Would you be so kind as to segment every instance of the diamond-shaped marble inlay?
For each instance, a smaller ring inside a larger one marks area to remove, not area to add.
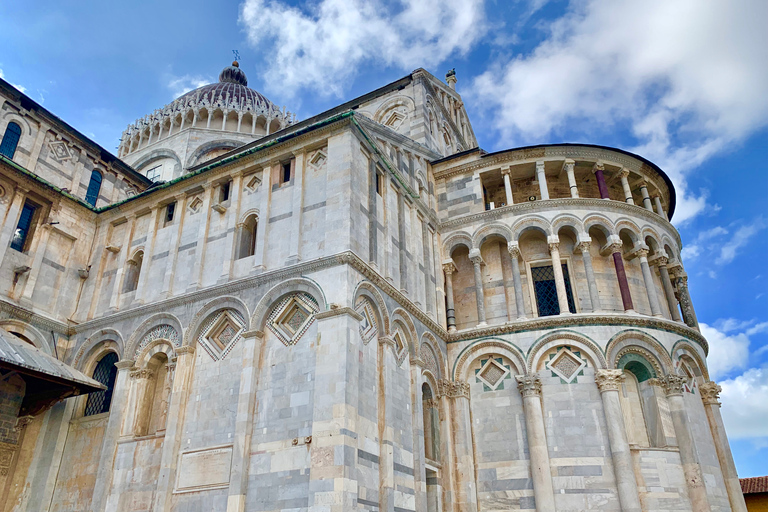
[[[314,319],[314,315],[319,309],[316,302],[310,295],[303,293],[299,293],[281,300],[274,308],[268,319],[267,326],[283,343],[290,346],[296,344],[301,337],[306,331]]]
[[[295,308],[293,312],[290,316],[285,322],[286,326],[290,328],[291,331],[295,333],[307,319],[308,315],[306,311],[300,308]]]
[[[587,363],[580,357],[580,352],[574,352],[568,347],[560,347],[556,354],[551,354],[546,366],[552,372],[554,376],[560,377],[565,383],[571,383],[581,372]]]
[[[230,352],[240,338],[245,330],[246,321],[237,310],[227,309],[212,315],[204,325],[198,338],[198,342],[211,357],[215,361],[222,359]]]
[[[53,158],[59,161],[63,161],[68,159],[72,156],[68,147],[66,143],[62,141],[56,141],[49,143],[49,145]]]
[[[505,372],[498,366],[495,364],[489,364],[484,370],[481,374],[486,381],[494,387],[498,382],[504,375]]]
[[[377,325],[374,312],[370,303],[364,298],[360,298],[354,310],[364,318],[360,321],[359,328],[359,333],[364,344],[366,344],[377,335]]]
[[[510,366],[503,364],[503,358],[495,357],[497,358],[483,359],[480,361],[481,367],[475,371],[478,380],[484,384],[484,391],[493,391],[499,389],[503,389],[503,380],[509,376],[510,372]]]

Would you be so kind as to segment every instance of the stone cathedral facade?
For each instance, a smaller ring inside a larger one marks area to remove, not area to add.
[[[0,342],[0,511],[21,511],[291,511],[482,512],[519,510],[558,511],[746,511],[719,409],[717,384],[708,379],[707,343],[699,331],[680,253],[682,242],[672,223],[676,193],[664,171],[644,158],[619,149],[583,144],[540,145],[489,153],[479,148],[451,71],[442,82],[423,69],[303,122],[249,87],[236,62],[222,71],[219,81],[186,94],[126,128],[115,156],[0,79]]]

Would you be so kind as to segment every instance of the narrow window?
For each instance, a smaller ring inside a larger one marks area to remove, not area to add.
[[[134,426],[134,435],[138,436],[153,435],[165,429],[172,373],[169,372],[167,355],[161,351],[148,361],[146,368],[150,372],[150,376],[142,384],[146,387],[139,391],[139,399],[136,405],[137,407]]]
[[[25,201],[10,247],[15,250],[21,252],[25,252],[28,248],[28,243],[31,239],[31,233],[33,226],[33,222],[37,208],[38,207],[28,201]]]
[[[138,285],[141,268],[143,261],[143,251],[138,251],[133,258],[127,261],[127,266],[124,286],[123,289],[123,293],[128,292],[135,291]]]
[[[380,196],[382,195],[383,183],[383,175],[377,173],[376,176],[376,193]]]
[[[173,222],[176,204],[176,202],[171,202],[173,203],[169,203],[166,207],[165,217],[165,221],[164,225],[168,225],[172,223]]]
[[[119,360],[117,354],[113,352],[109,352],[99,361],[93,374],[93,379],[99,382],[107,387],[107,389],[94,392],[89,394],[87,401],[84,415],[87,416],[104,413],[109,411],[112,398],[117,369],[114,364]]]
[[[158,165],[146,171],[146,177],[151,180],[155,181],[159,179],[160,177],[161,172],[162,168],[162,165]]]
[[[222,203],[228,201],[230,197],[230,193],[231,181],[222,184],[220,190],[220,202]]]
[[[102,182],[102,174],[95,170],[92,172],[90,180],[85,199],[85,201],[95,207],[96,205]]]
[[[7,127],[0,144],[0,153],[10,159],[13,159],[21,134],[21,128],[16,122],[10,122]]]
[[[249,257],[255,254],[257,232],[258,222],[258,218],[254,215],[250,215],[243,224],[240,231],[240,241],[238,255],[238,259]]]
[[[291,178],[291,161],[283,163],[281,168],[280,185],[283,185],[290,182]]]
[[[560,311],[554,274],[553,266],[550,265],[531,268],[539,316],[546,316],[559,315]],[[576,311],[566,263],[562,267],[568,303],[570,311],[575,313]]]

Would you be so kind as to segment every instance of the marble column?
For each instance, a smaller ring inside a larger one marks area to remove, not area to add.
[[[504,182],[505,191],[506,199],[506,205],[513,205],[514,203],[512,190],[511,185],[510,172],[511,172],[509,167],[507,167],[502,169],[502,174]]]
[[[452,275],[456,270],[456,268],[452,260],[443,263],[443,270],[445,275],[446,299],[446,307],[447,327],[449,332],[456,332],[456,327],[453,290]]]
[[[518,259],[521,255],[518,244],[515,242],[510,242],[508,245],[508,251],[510,255],[513,277],[513,282],[515,297],[515,302],[517,314],[519,320],[525,319],[525,308],[521,277],[520,268]]]
[[[661,307],[658,300],[658,296],[652,273],[648,261],[648,249],[642,248],[634,251],[635,255],[639,258],[640,262],[646,290],[651,310],[653,316],[660,317],[662,316]]]
[[[14,191],[13,198],[10,205],[5,213],[4,223],[2,231],[0,234],[0,247],[4,253],[7,251],[15,233],[21,214],[28,190],[17,186]]]
[[[668,262],[668,258],[663,256],[658,256],[653,261],[658,267],[661,281],[672,319],[679,322],[682,321],[678,307],[678,303],[674,293],[674,291],[667,266]]]
[[[612,255],[619,285],[623,306],[625,311],[629,311],[633,310],[633,305],[623,261],[622,248],[622,242],[617,242],[609,243],[608,249]]]
[[[610,199],[607,185],[605,180],[604,173],[604,165],[598,161],[593,168],[593,172],[595,175],[598,186],[599,192],[602,199]]]
[[[161,454],[159,471],[157,481],[157,489],[155,493],[153,512],[171,511],[172,494],[176,478],[176,472],[183,434],[184,419],[190,392],[195,363],[195,345],[185,345],[175,349],[177,355],[176,368],[174,373],[166,423],[166,431]],[[111,510],[117,510],[116,506]]]
[[[572,198],[578,198],[579,196],[578,188],[576,183],[574,169],[575,161],[567,158],[564,162],[563,167],[566,173],[569,185],[570,190],[570,194]]]
[[[95,512],[100,512],[108,510],[115,510],[116,508],[108,508],[107,499],[109,495],[112,482],[114,462],[117,450],[117,440],[120,434],[126,399],[128,394],[128,382],[130,370],[134,367],[134,360],[121,360],[114,364],[118,370],[114,385],[109,417],[103,438],[90,509]]]
[[[628,179],[629,173],[628,169],[622,168],[619,174],[625,198],[626,203],[634,205],[634,201]]]
[[[549,455],[546,437],[546,431],[541,400],[541,381],[537,375],[521,375],[516,377],[518,388],[523,398],[526,433],[530,459],[530,466],[534,489],[535,505],[537,512],[556,512]]]
[[[661,201],[660,196],[656,195],[653,199],[655,205],[656,211],[656,213],[666,219],[667,219],[666,213],[664,212]]]
[[[666,394],[677,440],[684,476],[687,484],[693,512],[710,512],[710,506],[708,500],[700,464],[696,457],[695,448],[683,397],[683,388],[685,380],[682,376],[672,374],[664,377],[661,382]]]
[[[647,187],[647,184],[643,181],[640,186],[640,190],[642,197],[643,202],[643,206],[649,211],[653,212],[652,202],[651,201]]]
[[[592,312],[597,312],[602,309],[592,263],[590,251],[591,241],[582,241],[577,244],[577,248],[581,251],[582,259],[584,264],[589,293],[591,302]]]
[[[640,501],[637,483],[634,472],[632,458],[619,397],[619,392],[624,376],[623,370],[611,369],[607,370],[596,370],[595,381],[601,394],[605,415],[611,454],[622,512],[641,512],[642,508]]]
[[[238,396],[232,459],[230,474],[230,482],[226,512],[243,512],[245,508],[250,451],[254,418],[255,400],[258,376],[257,371],[260,366],[260,359],[263,346],[263,332],[257,331],[249,331],[242,334],[243,357]]]
[[[478,326],[486,325],[485,307],[484,300],[484,293],[482,277],[482,270],[481,265],[484,265],[479,249],[472,249],[469,255],[470,259],[473,263],[477,310],[478,322]]]
[[[687,325],[698,330],[699,327],[696,315],[689,292],[687,282],[688,278],[687,274],[683,269],[682,265],[678,264],[672,268],[675,277],[675,281],[677,289],[677,294],[682,314],[683,319]]]
[[[552,262],[560,314],[569,314],[570,313],[562,266],[559,250],[559,241],[555,241],[557,237],[551,237],[548,244]]]
[[[741,488],[739,479],[731,451],[720,411],[720,404],[718,400],[721,387],[714,382],[709,381],[699,386],[699,388],[709,424],[728,495],[730,505],[733,512],[747,512],[745,501]]]
[[[455,477],[455,502],[457,509],[463,512],[473,512],[478,510],[478,506],[475,471],[473,442],[469,396],[469,385],[464,382],[451,381],[443,379],[438,382],[438,393],[449,398],[453,429],[453,448],[455,455],[454,473]]]
[[[539,184],[541,199],[546,200],[550,198],[548,189],[545,172],[545,164],[542,160],[536,163],[536,177]]]
[[[418,357],[410,357],[410,387],[412,430],[413,435],[414,481],[415,510],[427,510],[426,457],[427,451],[425,447],[427,426],[424,422],[422,389],[425,379],[423,375],[424,361]]]

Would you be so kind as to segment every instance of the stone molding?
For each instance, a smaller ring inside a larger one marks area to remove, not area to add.
[[[119,360],[119,361],[115,363],[115,366],[118,370],[127,369],[133,368],[135,364],[135,360],[126,359],[124,360]]]
[[[542,386],[540,378],[536,375],[517,375],[516,379],[518,383],[518,389],[523,397],[539,397],[541,394],[541,388]]]
[[[667,396],[682,395],[686,381],[687,380],[683,377],[675,374],[667,375],[660,379],[662,386]]]
[[[354,319],[358,321],[362,321],[364,317],[352,308],[348,307],[342,307],[331,303],[331,309],[324,311],[319,312],[314,314],[315,318],[319,320],[330,318],[343,315],[349,315]]]
[[[702,400],[705,405],[720,405],[719,399],[719,395],[723,389],[718,384],[712,381],[708,381],[698,386],[701,394]]]
[[[445,379],[439,379],[438,384],[437,396],[441,397],[445,396],[449,398],[464,398],[469,399],[470,395],[468,383],[460,381],[453,381]]]
[[[589,198],[559,198],[546,200],[519,203],[443,221],[439,225],[440,230],[451,230],[480,221],[487,222],[499,219],[507,215],[517,215],[521,216],[530,213],[553,210],[560,212],[571,207],[579,207],[593,211],[601,211],[612,210],[622,214],[630,214],[648,221],[656,222],[671,234],[678,246],[682,246],[681,238],[675,227],[667,220],[657,214],[646,209],[640,205],[632,205],[621,201]]]
[[[623,370],[617,370],[613,369],[607,370],[602,369],[595,372],[595,381],[599,390],[601,393],[609,391],[619,391],[622,383],[625,377]]]

